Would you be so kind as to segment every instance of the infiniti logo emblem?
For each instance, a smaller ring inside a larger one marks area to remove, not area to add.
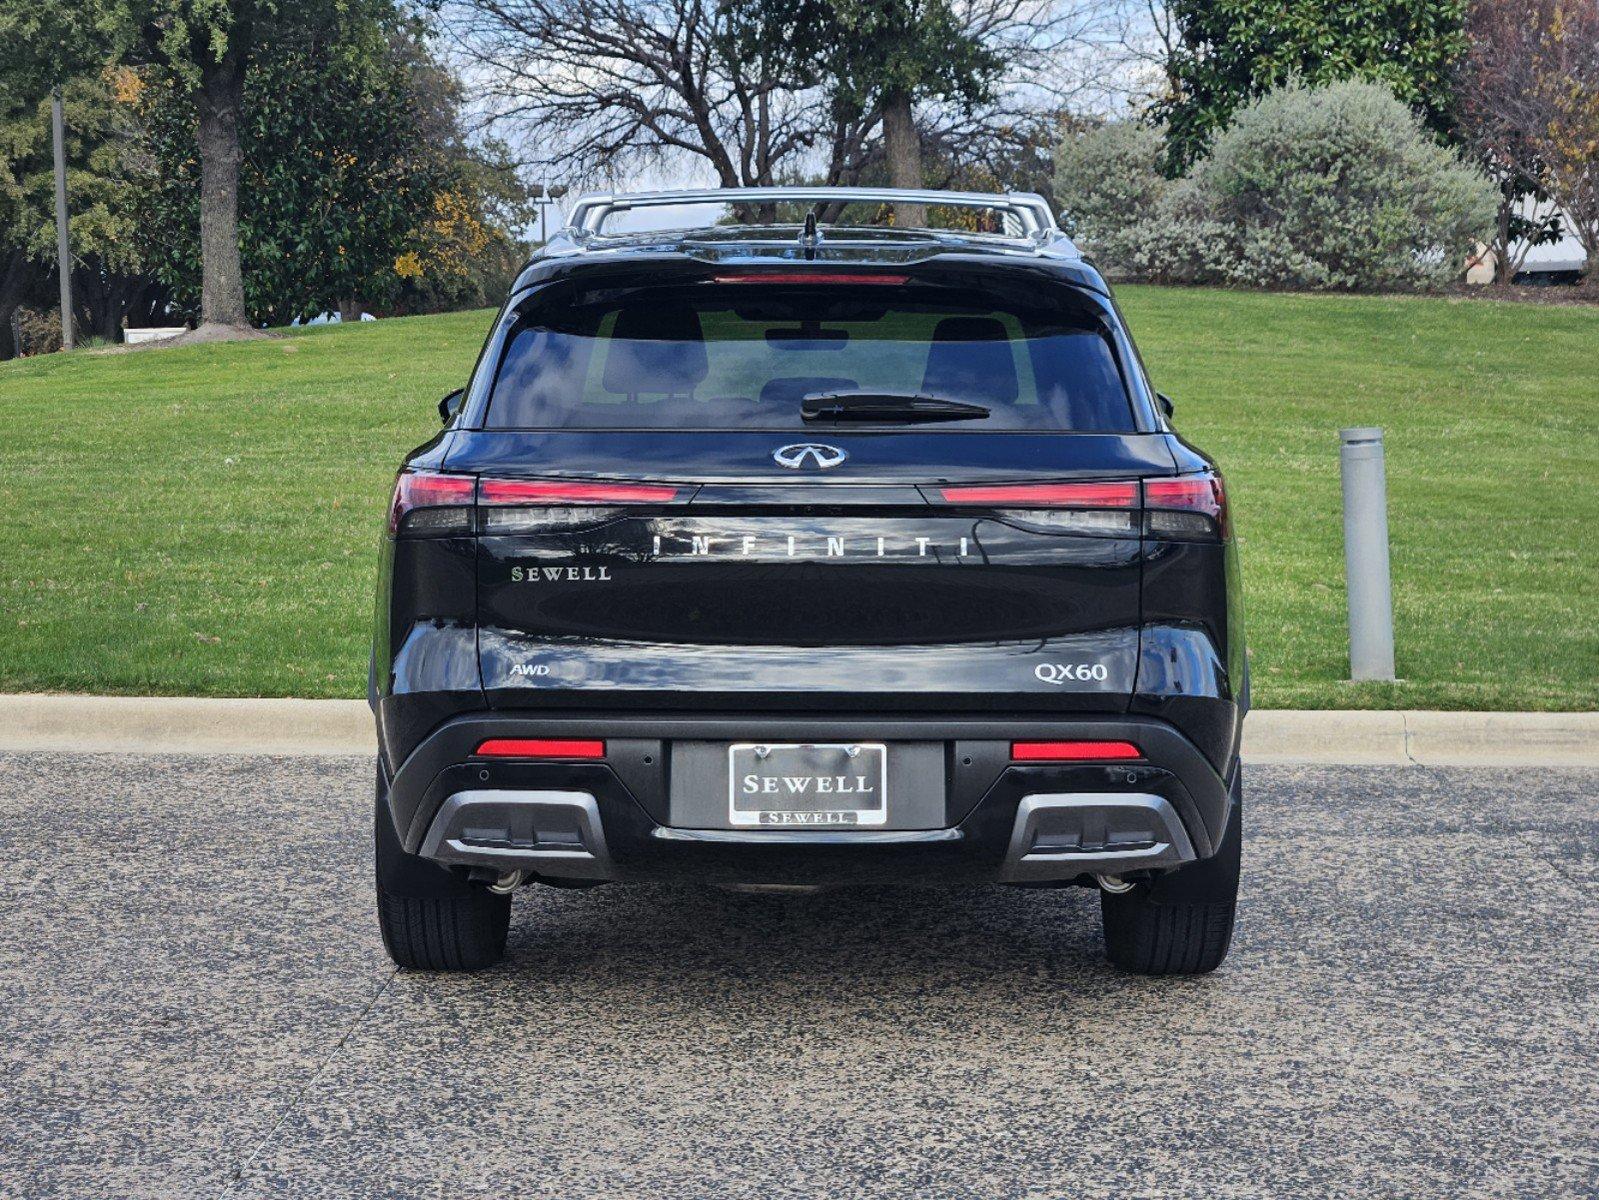
[[[778,464],[793,469],[802,469],[808,465],[824,470],[839,466],[848,458],[846,450],[831,445],[816,443],[798,443],[780,447],[773,452],[773,458]]]

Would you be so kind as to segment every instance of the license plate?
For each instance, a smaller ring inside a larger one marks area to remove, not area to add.
[[[841,826],[881,826],[887,821],[886,770],[886,747],[882,744],[845,743],[817,744],[738,743],[729,748],[729,821],[734,826],[836,827]]]

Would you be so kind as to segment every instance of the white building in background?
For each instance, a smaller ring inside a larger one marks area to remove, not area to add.
[[[1569,232],[1570,222],[1565,220],[1563,227],[1567,232],[1556,241],[1533,246],[1528,250],[1516,277],[1517,282],[1525,284],[1575,283],[1587,267],[1585,251],[1578,239]],[[1496,273],[1496,255],[1485,243],[1477,242],[1466,258],[1465,282],[1470,285],[1483,286],[1493,283]],[[1554,209],[1551,204],[1534,202],[1530,198],[1523,201],[1521,215],[1529,219],[1545,219]]]
[[[1531,247],[1521,269],[1521,275],[1527,277],[1526,282],[1550,281],[1561,276],[1574,276],[1583,272],[1586,265],[1586,257],[1582,244],[1570,233],[1570,220],[1564,220],[1563,225],[1566,232],[1559,241]],[[1523,200],[1522,215],[1532,219],[1547,217],[1555,208],[1549,202],[1539,203],[1528,198]]]

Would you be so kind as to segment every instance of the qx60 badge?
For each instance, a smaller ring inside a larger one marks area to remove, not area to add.
[[[823,470],[840,466],[848,457],[848,453],[841,448],[821,443],[798,443],[783,446],[773,451],[773,458],[778,464],[791,469],[803,469],[808,466]]]

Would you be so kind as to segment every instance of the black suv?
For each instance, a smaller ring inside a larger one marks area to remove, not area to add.
[[[386,947],[400,965],[437,969],[482,968],[503,955],[514,888],[678,879],[750,888],[897,882],[1099,887],[1110,961],[1143,973],[1207,972],[1222,962],[1231,936],[1240,860],[1240,730],[1248,692],[1235,559],[1221,477],[1212,462],[1173,432],[1104,281],[1058,230],[1040,197],[827,189],[591,196],[517,280],[464,389],[441,402],[445,430],[407,458],[397,479],[382,556],[371,688],[380,741],[375,818],[378,904]],[[667,233],[607,233],[616,213],[668,203],[725,205],[730,220]],[[971,231],[851,226],[834,217],[900,201],[962,214]]]

